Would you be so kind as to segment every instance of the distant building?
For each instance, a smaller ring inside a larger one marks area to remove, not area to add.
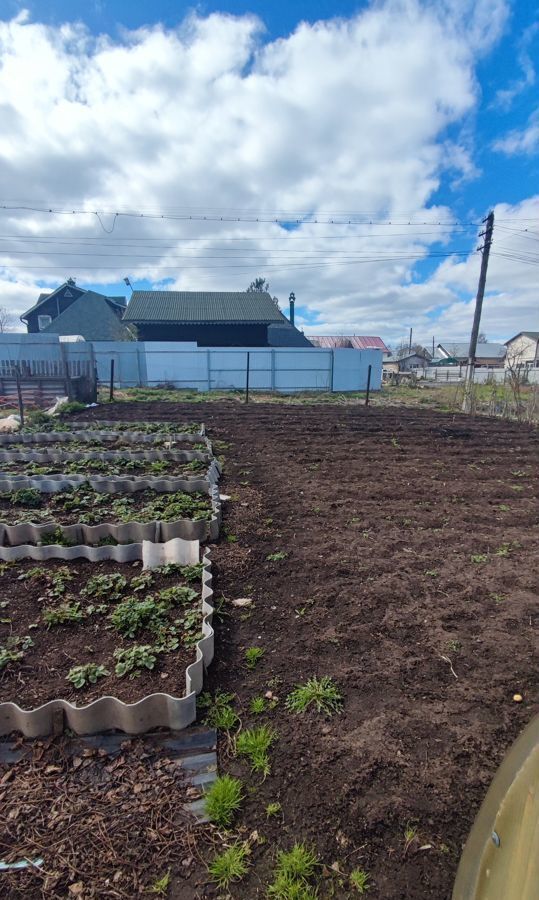
[[[373,349],[379,349],[383,351],[384,356],[391,356],[391,352],[380,337],[371,336],[349,335],[308,335],[308,338],[312,345],[319,348],[337,349],[346,348],[350,348],[362,350]]]
[[[539,367],[539,332],[526,331],[519,333],[505,343],[507,350],[505,362],[505,367],[516,367],[521,366],[527,369]]]
[[[477,343],[475,358],[475,364],[476,368],[483,367],[503,367],[506,353],[506,349],[503,344],[487,342]],[[445,341],[437,345],[435,357],[436,361],[447,359],[456,360],[458,364],[462,365],[467,363],[469,350],[469,342]]]
[[[267,292],[218,292],[134,291],[130,299],[123,320],[125,324],[135,325],[140,341],[164,341],[195,342],[201,347],[312,347],[311,343],[283,314]]]
[[[38,333],[62,335],[79,335],[89,341],[132,340],[133,336],[131,330],[121,321],[126,308],[126,301],[124,297],[109,297],[93,291],[80,288],[73,279],[69,280],[52,292],[40,294],[37,303],[20,317],[22,322],[26,325],[28,333]]]
[[[399,357],[395,356],[386,357],[383,361],[383,371],[389,373],[417,372],[426,368],[429,364],[430,355],[426,353],[422,354],[418,352],[412,352]]]

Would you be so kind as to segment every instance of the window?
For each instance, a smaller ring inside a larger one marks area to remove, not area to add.
[[[39,331],[42,331],[50,325],[52,321],[52,317],[49,315],[38,315],[38,327]]]

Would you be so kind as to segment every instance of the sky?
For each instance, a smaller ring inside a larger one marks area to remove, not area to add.
[[[539,330],[539,8],[529,0],[377,0],[371,2],[252,0],[188,5],[170,0],[89,0],[83,4],[72,0],[0,1],[0,304],[12,312],[17,328],[24,329],[18,317],[36,302],[38,294],[74,277],[79,285],[112,294],[129,294],[124,277],[136,288],[242,291],[258,276],[265,277],[286,314],[291,290],[296,295],[296,323],[308,334],[377,334],[395,347],[413,327],[415,339],[427,344],[469,337],[479,273],[482,220],[493,209],[495,222],[481,329],[489,340],[505,340],[522,330]]]

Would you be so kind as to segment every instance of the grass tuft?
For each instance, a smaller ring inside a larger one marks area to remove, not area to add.
[[[247,843],[236,842],[231,846],[221,853],[217,855],[208,867],[211,880],[220,888],[227,890],[231,883],[241,880],[247,872],[248,868],[247,859],[250,853],[250,849]]]
[[[311,705],[315,706],[317,711],[329,715],[342,712],[343,701],[341,693],[330,677],[324,676],[319,679],[315,676],[303,684],[298,684],[294,690],[289,694],[286,700],[286,708],[293,712],[300,714],[305,712]]]
[[[313,851],[301,843],[296,843],[290,851],[278,851],[274,882],[268,887],[268,896],[280,900],[316,900],[318,892],[310,883],[316,872],[318,861]]]
[[[364,870],[356,869],[351,872],[350,881],[355,890],[362,895],[370,888],[368,883],[370,876]]]
[[[265,652],[263,648],[257,647],[250,647],[245,650],[244,658],[245,656],[246,665],[248,669],[254,669],[257,664],[264,655]]]
[[[223,827],[228,827],[231,823],[235,813],[239,810],[243,799],[242,783],[237,779],[228,775],[224,775],[217,778],[208,791],[205,797],[205,807],[206,813],[212,822]]]
[[[277,734],[274,729],[266,725],[256,726],[245,730],[238,735],[236,739],[236,754],[247,756],[250,762],[252,771],[261,772],[265,778],[271,772],[268,751],[277,738]]]

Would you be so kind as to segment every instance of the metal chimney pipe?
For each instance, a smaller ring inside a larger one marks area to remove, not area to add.
[[[295,295],[292,291],[289,296],[289,321],[292,326],[294,325],[295,309]]]

